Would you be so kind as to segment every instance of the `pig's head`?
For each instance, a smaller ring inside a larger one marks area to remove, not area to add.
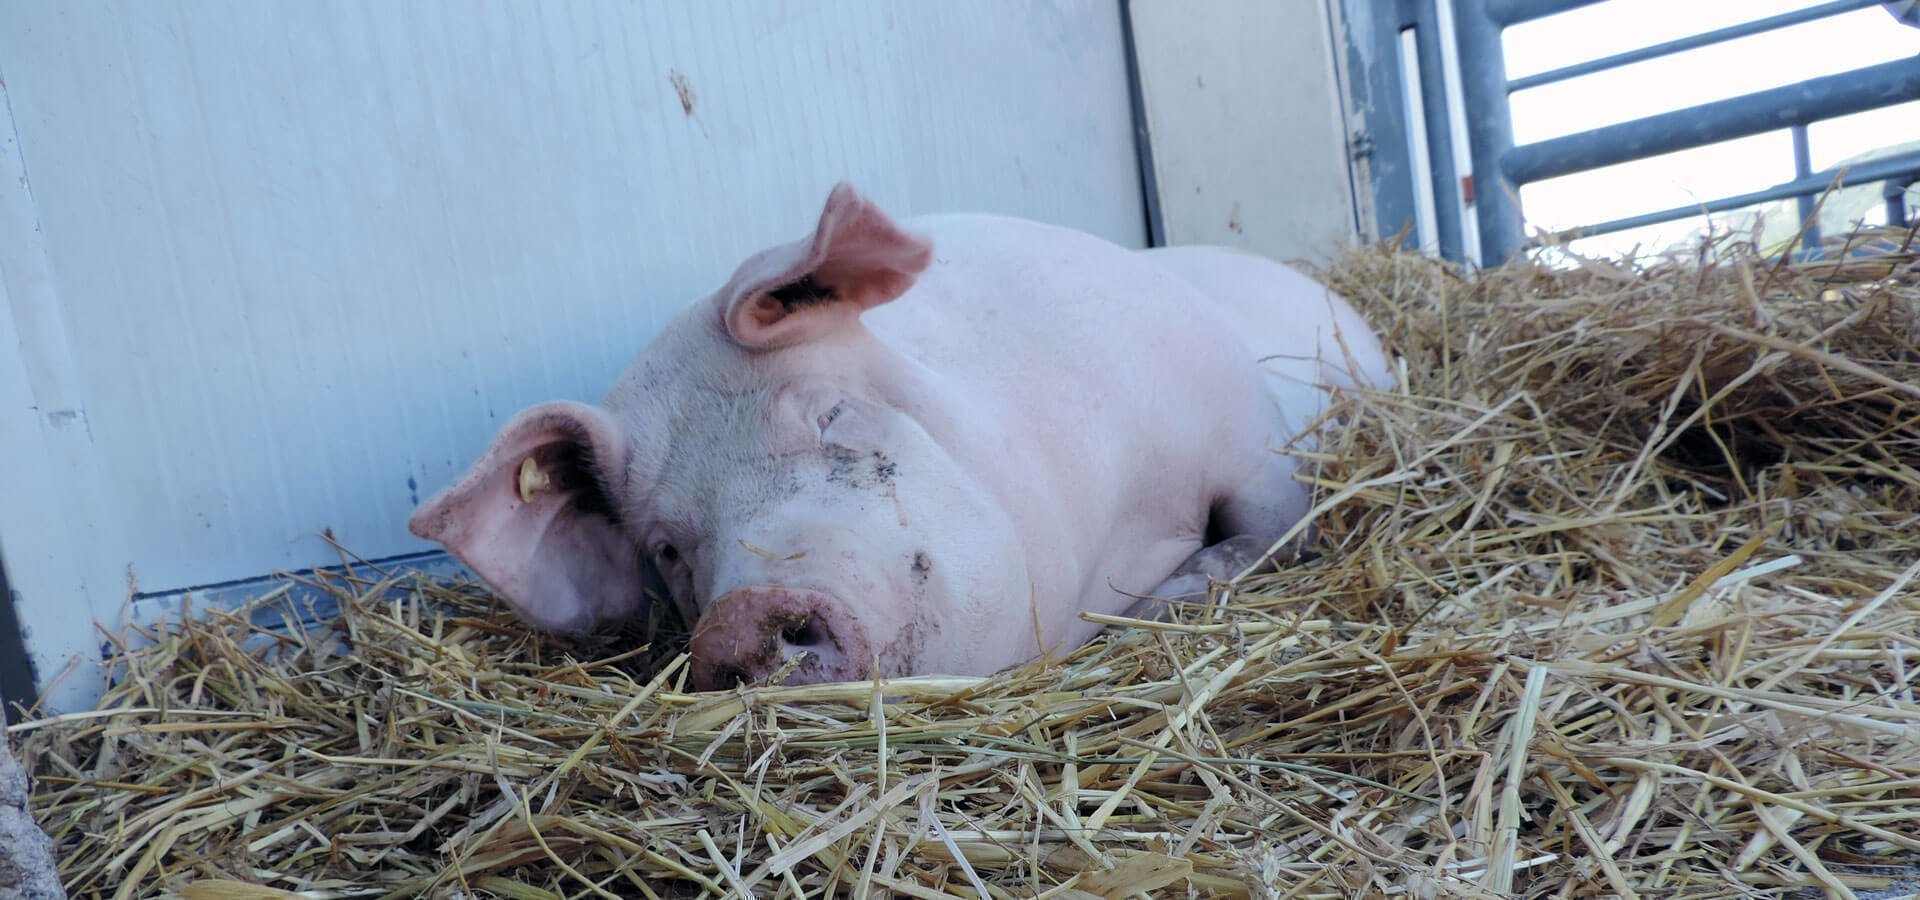
[[[954,455],[954,444],[981,439],[953,426],[969,417],[945,400],[934,375],[873,339],[860,315],[907,292],[931,260],[931,248],[844,184],[834,190],[811,237],[758,254],[742,264],[724,288],[674,321],[635,361],[599,407],[569,402],[544,403],[513,418],[469,474],[418,510],[409,524],[415,535],[442,543],[533,624],[554,630],[582,630],[644,609],[643,563],[653,563],[687,622],[697,622],[690,651],[694,686],[707,690],[782,674],[787,684],[1002,666],[1025,657],[1011,634],[1000,638],[987,661],[977,657],[981,634],[1007,625],[982,606],[988,598],[1025,597],[1026,571],[1007,516],[993,495]]]

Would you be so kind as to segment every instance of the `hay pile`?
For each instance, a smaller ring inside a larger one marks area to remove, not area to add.
[[[1720,896],[1887,888],[1920,854],[1920,400],[1920,253],[1901,246],[1873,259],[1787,267],[1732,246],[1701,262],[1518,267],[1468,278],[1410,254],[1356,253],[1327,275],[1387,332],[1407,383],[1346,408],[1363,425],[1315,457],[1322,535],[1309,556],[1174,624],[1124,630],[1059,663],[998,676],[686,695],[670,641],[638,651],[629,635],[578,643],[527,635],[475,589],[441,587],[366,566],[320,583],[343,607],[330,626],[284,634],[220,614],[131,652],[103,710],[17,729],[37,782],[36,806],[76,896],[132,896],[185,888],[187,897],[370,896],[496,897],[751,895],[1236,896]]]

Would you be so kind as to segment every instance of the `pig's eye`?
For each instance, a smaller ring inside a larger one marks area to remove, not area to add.
[[[823,434],[827,429],[845,410],[846,403],[839,403],[818,417],[817,424]]]
[[[680,552],[672,545],[662,545],[657,552],[660,559],[664,562],[670,564],[679,562],[680,556]]]

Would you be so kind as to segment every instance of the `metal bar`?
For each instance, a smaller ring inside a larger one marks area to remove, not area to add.
[[[1463,100],[1467,113],[1471,177],[1463,182],[1464,200],[1474,208],[1480,239],[1482,265],[1498,266],[1525,245],[1517,189],[1505,176],[1501,159],[1513,149],[1511,110],[1507,95],[1501,23],[1492,15],[1491,0],[1457,0],[1455,23]]]
[[[1509,92],[1515,92],[1677,53],[1879,5],[1883,0],[1835,0],[1820,5],[1734,25],[1514,79],[1508,85]]]
[[[1412,182],[1415,222],[1412,244],[1423,253],[1437,249],[1439,242],[1439,227],[1432,164],[1431,143],[1427,130],[1428,116],[1424,105],[1425,93],[1420,86],[1420,58],[1416,28],[1405,28],[1399,32],[1399,70],[1402,80],[1403,116],[1407,124],[1407,149]]]
[[[1803,229],[1802,242],[1803,251],[1816,254],[1820,243],[1818,224],[1815,218],[1817,207],[1815,199],[1812,195],[1800,195],[1797,199],[1797,207],[1800,223]],[[1793,146],[1795,180],[1807,180],[1812,174],[1809,140],[1807,126],[1803,124],[1796,124],[1790,130]]]
[[[1899,103],[1920,98],[1920,55],[1833,75],[1516,147],[1504,155],[1502,173],[1515,184],[1526,184],[1549,178]],[[1484,172],[1476,149],[1475,174]],[[1473,109],[1492,109],[1470,99]]]
[[[1838,169],[1832,169],[1754,192],[1612,220],[1562,231],[1553,236],[1559,241],[1604,234],[1702,215],[1738,209],[1776,200],[1820,194],[1838,181],[1838,186],[1843,187],[1893,179],[1920,178],[1920,151],[1913,151]]]
[[[1485,0],[1484,7],[1487,16],[1500,27],[1515,25],[1598,3],[1603,0]]]
[[[1447,116],[1445,132],[1446,152],[1454,170],[1454,179],[1447,192],[1451,203],[1446,215],[1457,223],[1460,233],[1461,252],[1451,259],[1478,267],[1482,259],[1478,224],[1466,193],[1470,183],[1472,151],[1468,138],[1469,111],[1464,99],[1456,22],[1458,15],[1454,0],[1433,0],[1430,7],[1440,48],[1441,84]]]
[[[1431,187],[1435,210],[1437,249],[1444,258],[1462,259],[1464,243],[1462,224],[1454,213],[1458,200],[1459,180],[1450,137],[1451,125],[1439,25],[1433,13],[1435,3],[1449,0],[1424,0],[1415,12],[1413,27],[1418,61],[1418,77],[1431,172]]]
[[[1151,138],[1145,107],[1131,12],[1131,0],[1118,0],[1121,30],[1135,151],[1142,197],[1146,247],[1162,247],[1166,244],[1164,223],[1158,190]]]
[[[1900,179],[1890,179],[1885,186],[1884,191],[1888,224],[1897,227],[1907,227],[1909,223],[1905,200],[1905,194],[1908,188],[1920,178],[1920,173],[1916,173],[1914,176]]]

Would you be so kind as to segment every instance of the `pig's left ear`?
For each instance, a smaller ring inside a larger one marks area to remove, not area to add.
[[[418,509],[409,521],[410,530],[419,537],[441,543],[531,623],[550,630],[579,631],[640,612],[645,598],[640,552],[626,536],[609,495],[625,481],[627,450],[621,431],[604,411],[583,404],[561,401],[534,406],[511,420],[468,474]]]
[[[892,300],[906,292],[931,260],[931,244],[902,230],[879,208],[844,181],[832,191],[812,237],[765,251],[746,261],[718,295],[727,333],[743,347],[760,350],[802,343],[853,322],[863,311]]]

